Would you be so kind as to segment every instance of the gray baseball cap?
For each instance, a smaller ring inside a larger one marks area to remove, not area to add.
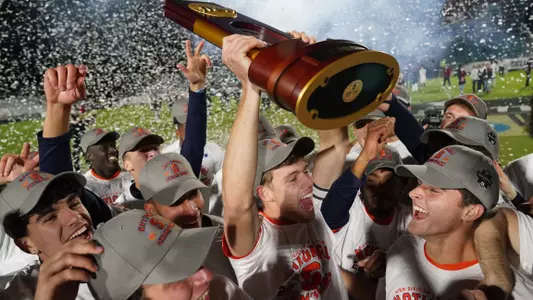
[[[458,142],[468,146],[480,146],[485,148],[490,153],[493,160],[498,160],[499,152],[499,139],[497,133],[487,121],[479,118],[469,116],[467,117],[461,117],[456,119],[452,122],[442,129],[431,129],[424,132],[420,139],[423,144],[428,144],[430,135],[441,134],[445,134]]]
[[[356,124],[362,121],[373,121],[381,119],[385,117],[386,117],[382,110],[376,109],[370,113],[353,123],[353,126],[356,126]]]
[[[104,248],[104,252],[94,257],[99,269],[89,283],[91,288],[97,295],[99,300],[125,300],[144,284],[162,284],[181,281],[197,272],[202,266],[217,232],[219,227],[198,228],[185,230],[158,215],[152,215],[142,210],[132,210],[123,213],[104,223],[99,224],[92,240]]]
[[[159,145],[164,143],[164,139],[160,136],[155,134],[151,134],[149,130],[139,127],[132,127],[125,132],[121,137],[119,143],[119,154],[122,159],[125,153],[133,150],[140,143],[145,141],[152,142]]]
[[[188,95],[187,97],[184,93],[179,95],[177,101],[172,105],[171,110],[172,115],[179,123],[184,124],[186,123],[188,110]]]
[[[463,104],[467,106],[473,110],[478,118],[487,119],[488,108],[485,102],[475,94],[464,94],[466,95],[459,96],[451,99],[445,102],[445,111],[450,106],[454,104]]]
[[[258,133],[258,139],[259,141],[267,139],[271,139],[276,137],[276,132],[271,124],[266,117],[265,117],[261,115],[259,116]]]
[[[416,177],[421,181],[429,185],[444,189],[465,189],[469,191],[478,198],[488,211],[495,207],[499,197],[499,176],[491,160],[480,152],[476,151],[464,146],[456,145],[443,148],[436,153],[423,165],[401,165],[394,168],[397,175],[408,177]]]
[[[100,128],[94,128],[94,129],[87,131],[82,137],[80,143],[80,145],[84,153],[86,153],[88,148],[96,144],[102,140],[104,138],[108,136],[112,137],[114,141],[115,140],[119,139],[120,136],[121,135],[114,131],[109,132]]]
[[[394,148],[389,146],[385,146],[383,150],[373,159],[369,162],[365,170],[365,174],[367,176],[376,170],[385,168],[394,170],[396,166],[403,164],[401,156],[398,151]]]
[[[6,186],[4,190],[0,194],[0,220],[2,220],[7,214],[17,212],[23,215],[28,214],[38,203],[49,185],[56,180],[67,177],[78,182],[81,186],[85,186],[86,180],[84,176],[75,172],[64,172],[54,176],[45,172],[35,171],[29,171],[21,174]]]
[[[282,142],[287,144],[296,141],[299,137],[299,135],[295,128],[289,125],[281,125],[275,128],[277,135]]]
[[[409,107],[411,104],[411,99],[406,88],[402,86],[398,85],[397,84],[393,90],[393,93],[397,98],[399,100],[407,107]]]
[[[298,156],[305,157],[313,151],[315,145],[313,140],[308,137],[303,137],[292,143],[288,144],[283,143],[278,139],[267,139],[258,142],[258,160],[256,174],[254,182],[254,194],[256,194],[256,189],[260,184],[264,173],[275,168],[281,164],[293,153]]]
[[[169,206],[177,202],[183,195],[192,190],[197,189],[205,190],[209,188],[201,182],[194,174],[189,162],[182,155],[175,153],[169,153],[156,156],[146,163],[139,175],[139,184],[141,193],[146,200],[151,199],[163,205]]]

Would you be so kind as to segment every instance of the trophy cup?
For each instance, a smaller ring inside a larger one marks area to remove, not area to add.
[[[365,46],[346,40],[328,40],[310,45],[270,26],[238,13],[234,10],[213,3],[193,1],[173,0],[166,0],[165,9],[165,16],[218,47],[222,47],[223,37],[233,34],[251,35],[270,44],[265,48],[252,50],[248,55],[252,60],[248,75],[251,82],[266,91],[278,106],[294,113],[300,122],[309,128],[323,130],[343,127],[359,119],[378,107],[390,93],[396,84],[399,74],[399,66],[394,57],[384,53],[370,50]]]

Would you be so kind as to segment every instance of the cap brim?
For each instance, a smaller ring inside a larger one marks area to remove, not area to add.
[[[472,103],[465,99],[461,98],[454,98],[450,100],[449,99],[446,103],[445,101],[445,107],[446,109],[450,106],[454,104],[462,104],[468,106],[476,115],[476,117],[481,118],[481,117],[475,106]]]
[[[315,146],[314,142],[311,138],[307,137],[302,137],[284,147],[285,148],[280,148],[278,152],[274,154],[271,160],[265,167],[263,173],[268,171],[276,167],[282,163],[288,158],[290,154],[294,154],[301,157],[305,157],[313,151]]]
[[[187,114],[180,115],[176,114],[175,116],[174,114],[174,117],[178,123],[183,124],[185,124],[187,119]]]
[[[208,189],[207,186],[197,179],[192,178],[190,179],[184,180],[167,187],[166,188],[150,197],[152,199],[160,204],[168,206],[172,205],[177,203],[180,198],[188,192],[197,189]]]
[[[70,177],[78,182],[80,185],[85,186],[86,184],[86,178],[82,175],[78,173],[74,172],[64,172],[55,176],[49,181],[44,185],[35,188],[25,202],[21,206],[18,210],[21,215],[25,215],[32,211],[39,202],[49,185],[58,180],[63,178]],[[34,195],[37,195],[39,195],[35,197]]]
[[[88,148],[97,144],[103,139],[106,137],[111,136],[115,141],[119,139],[120,138],[120,134],[119,133],[114,131],[110,131],[103,135],[98,137],[94,140],[88,145],[82,149],[85,152],[87,152]]]
[[[158,263],[142,284],[162,284],[180,281],[196,273],[202,266],[212,245],[214,239],[218,232],[219,227],[208,227],[204,228],[185,229],[181,231],[162,260]]]
[[[430,167],[423,165],[400,165],[395,168],[395,173],[400,176],[407,177],[415,177],[424,183],[438,188],[445,189],[456,189],[465,188],[465,186],[457,181]]]
[[[160,145],[164,143],[164,139],[160,136],[155,134],[149,134],[145,136],[144,136],[131,145],[126,149],[124,149],[122,153],[119,153],[120,157],[123,157],[125,153],[133,151],[140,143],[144,142],[156,144]]]
[[[389,169],[394,170],[396,166],[400,165],[402,164],[396,164],[392,162],[388,162],[378,161],[376,162],[372,162],[368,164],[366,170],[365,168],[365,173],[367,176],[376,170],[381,169]]]

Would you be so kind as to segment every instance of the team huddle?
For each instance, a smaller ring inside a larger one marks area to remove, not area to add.
[[[390,300],[457,299],[533,299],[533,239],[531,158],[525,157],[503,170],[498,163],[499,136],[486,120],[489,111],[484,101],[475,95],[462,95],[446,102],[441,128],[425,130],[411,113],[409,94],[399,85],[380,107],[348,127],[318,132],[318,141],[300,136],[294,128],[280,123],[276,128],[260,112],[261,90],[247,78],[251,61],[247,54],[253,49],[268,46],[252,36],[233,35],[223,39],[222,60],[242,84],[241,98],[227,146],[223,147],[207,141],[206,75],[212,62],[202,51],[203,41],[193,49],[190,41],[186,42],[187,65],[177,65],[189,82],[189,93],[176,100],[171,110],[177,137],[170,143],[147,128],[133,127],[122,133],[102,128],[89,129],[82,137],[79,145],[90,168],[85,174],[73,172],[69,127],[73,107],[85,99],[87,66],[66,65],[48,69],[43,77],[47,111],[42,130],[37,135],[39,155],[32,155],[26,143],[20,155],[6,153],[0,163],[0,176],[7,184],[0,194],[0,299],[118,299],[383,299]],[[292,31],[293,37],[312,44],[315,40],[304,33]],[[350,141],[349,129],[357,139]]]

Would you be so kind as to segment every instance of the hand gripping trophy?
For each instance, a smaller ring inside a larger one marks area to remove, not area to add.
[[[267,92],[272,99],[282,108],[291,111],[303,125],[315,129],[331,129],[343,127],[366,115],[379,106],[390,93],[396,84],[399,74],[399,66],[394,57],[384,53],[370,50],[366,46],[345,40],[328,40],[309,45],[298,39],[293,39],[291,35],[241,14],[231,9],[213,3],[177,0],[166,0],[165,9],[165,16],[218,47],[222,47],[222,41],[224,37],[235,33],[254,36],[270,45],[260,50],[254,50],[249,53],[252,63],[249,70],[250,81]]]

